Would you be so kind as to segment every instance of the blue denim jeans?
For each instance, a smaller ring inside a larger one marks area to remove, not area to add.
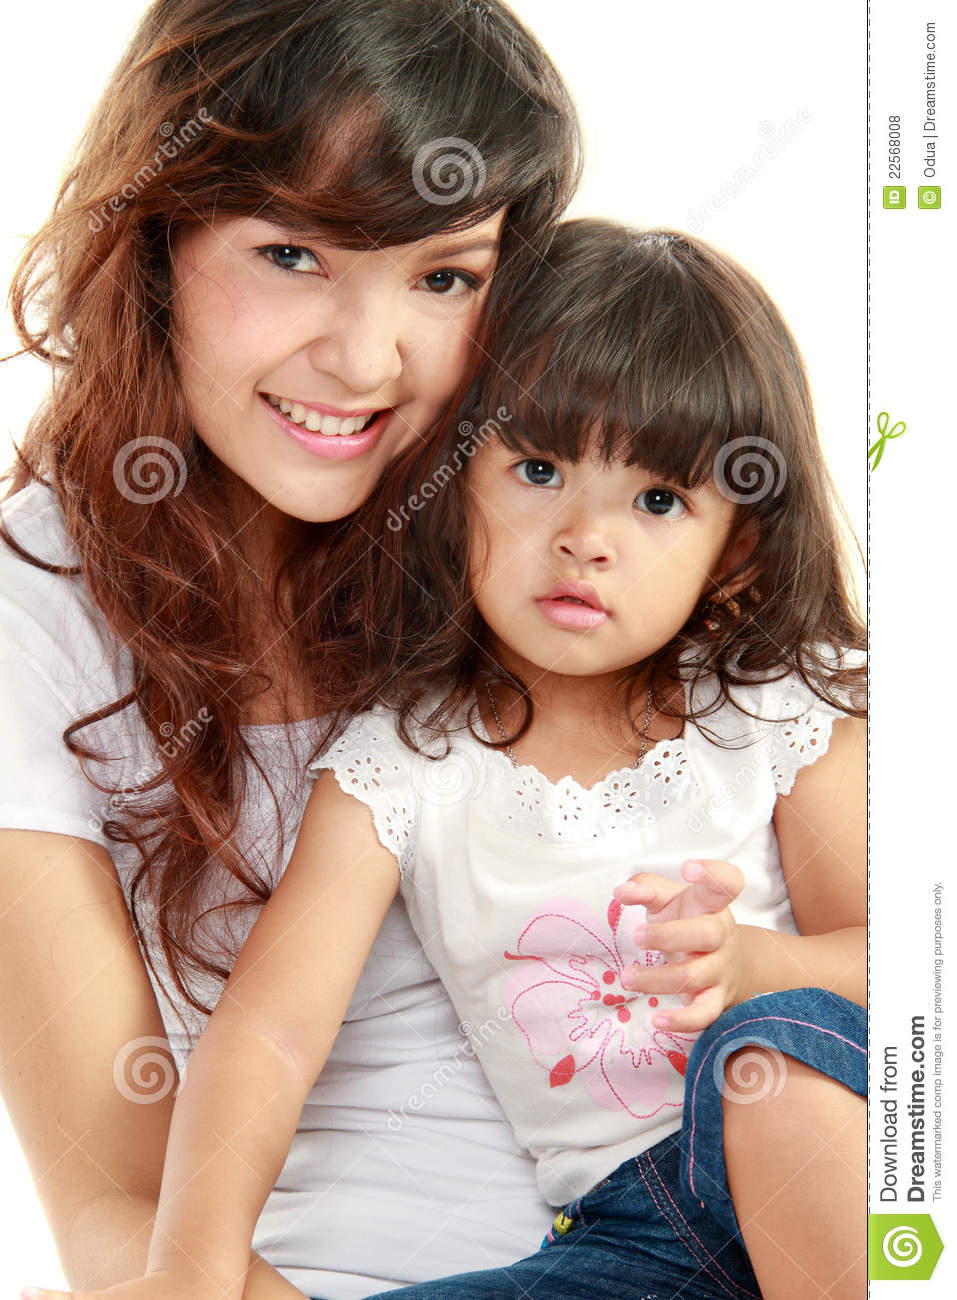
[[[746,1055],[736,1059],[752,1087],[737,1094],[744,1100],[781,1087],[788,1055],[836,1079],[860,1095],[866,1095],[866,1011],[829,991],[811,988],[765,994],[729,1009],[698,1038],[689,1057],[682,1131],[622,1164],[587,1194],[563,1208],[538,1251],[506,1268],[478,1271],[380,1293],[374,1300],[406,1296],[410,1300],[598,1300],[760,1300],[760,1291],[742,1241],[727,1183],[723,1150],[722,1099],[735,1094],[738,1084],[724,1075],[726,1057],[752,1044],[770,1050],[749,1064]],[[775,1064],[774,1074],[760,1075],[769,1059]]]

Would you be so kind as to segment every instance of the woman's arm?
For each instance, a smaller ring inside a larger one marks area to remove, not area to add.
[[[247,938],[221,997],[191,1057],[173,1115],[148,1270],[171,1275],[170,1295],[241,1297],[253,1230],[287,1155],[302,1105],[328,1055],[371,946],[399,884],[395,858],[379,844],[369,809],[341,791],[331,772],[324,772],[310,797],[290,865]]]
[[[61,834],[0,829],[0,1059],[0,1088],[30,1170],[65,1273],[73,1287],[105,1287],[143,1274],[156,1207],[177,1075],[156,999],[134,935],[113,862],[103,847]],[[154,1098],[125,1096],[114,1083],[114,1062],[139,1042],[168,1067]],[[299,1293],[258,1255],[243,1300],[281,1300]]]

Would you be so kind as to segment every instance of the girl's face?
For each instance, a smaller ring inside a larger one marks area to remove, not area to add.
[[[496,440],[484,445],[469,467],[472,502],[472,587],[477,608],[494,635],[505,663],[534,687],[535,675],[528,667],[565,675],[590,676],[614,672],[643,661],[673,638],[702,599],[714,591],[719,568],[730,569],[742,556],[724,555],[735,509],[709,482],[694,491],[672,488],[641,468],[590,458],[577,463],[518,455]]]
[[[196,433],[223,464],[282,515],[313,522],[339,519],[363,503],[396,453],[426,435],[451,398],[471,352],[496,259],[505,210],[480,225],[409,244],[366,251],[346,250],[293,234],[261,219],[237,217],[201,226],[184,235],[173,257],[177,365]]]

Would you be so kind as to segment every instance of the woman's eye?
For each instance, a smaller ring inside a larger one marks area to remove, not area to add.
[[[313,274],[320,269],[318,260],[314,254],[308,250],[299,246],[274,244],[260,247],[257,251],[280,270],[302,274]]]
[[[423,277],[418,283],[425,286],[427,290],[436,296],[451,297],[457,297],[474,292],[481,286],[478,278],[461,271],[443,269],[431,273]]]
[[[532,486],[549,487],[556,487],[561,486],[563,481],[559,472],[554,465],[546,460],[529,458],[514,466],[520,480]]]
[[[686,507],[681,498],[675,493],[667,489],[656,487],[644,491],[636,498],[635,505],[641,511],[659,517],[674,519],[678,518],[685,513]]]

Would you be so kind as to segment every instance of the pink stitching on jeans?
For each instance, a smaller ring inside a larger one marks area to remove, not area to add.
[[[710,1276],[717,1285],[732,1295],[738,1296],[742,1293],[760,1300],[759,1296],[738,1285],[723,1269],[715,1258],[696,1235],[669,1193],[666,1186],[649,1154],[644,1153],[662,1188],[675,1208],[681,1221],[705,1254],[705,1258],[716,1265],[735,1289],[732,1292],[722,1279],[697,1258],[687,1241],[683,1239],[683,1244],[698,1266]],[[640,1156],[636,1158],[637,1167],[644,1183],[660,1215],[678,1235],[673,1223],[660,1204],[641,1166]]]
[[[692,1089],[692,1120],[689,1141],[689,1181],[691,1192],[695,1192],[693,1171],[694,1159],[693,1149],[696,1123],[695,1114],[695,1095],[699,1077],[712,1050],[726,1034],[736,1032],[746,1025],[771,1021],[775,1021],[813,1028],[819,1032],[829,1034],[866,1055],[866,1051],[857,1044],[843,1036],[821,1026],[810,1022],[803,1022],[792,1018],[776,1016],[763,1016],[753,1018],[725,1030],[708,1050],[696,1073]]]

